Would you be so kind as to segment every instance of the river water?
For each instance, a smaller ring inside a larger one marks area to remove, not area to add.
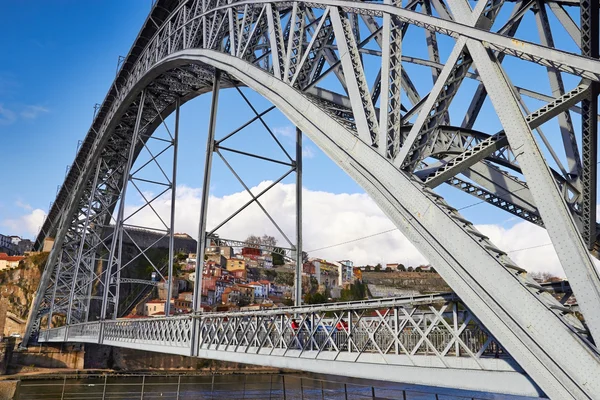
[[[250,374],[246,375],[170,376],[147,375],[143,376],[108,376],[100,375],[77,379],[67,378],[49,379],[28,379],[21,382],[19,390],[19,400],[120,400],[138,399],[185,400],[197,399],[208,400],[227,399],[232,400],[245,399],[294,400],[374,400],[394,399],[407,400],[477,400],[481,399],[502,400],[519,400],[532,398],[498,395],[391,383],[387,382],[360,380],[325,375],[305,374]]]

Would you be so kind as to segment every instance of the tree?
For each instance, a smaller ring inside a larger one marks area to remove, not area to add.
[[[368,265],[365,267],[365,271],[367,272],[370,272],[372,268],[370,265]]]
[[[261,238],[257,236],[253,235],[249,235],[246,240],[247,243],[258,247],[261,245]]]
[[[422,270],[421,266],[417,267],[416,267],[414,271],[417,272],[422,272]]]
[[[437,273],[437,272],[434,267],[431,267],[430,270],[431,273]]]
[[[305,294],[304,299],[304,304],[323,304],[328,302],[327,297],[323,294],[316,292],[318,293],[309,293]]]
[[[250,302],[248,296],[240,296],[240,297],[237,302],[237,306],[240,307],[244,307],[250,304]]]
[[[408,272],[413,272],[413,270],[414,270],[412,266],[409,266],[407,269]]]
[[[398,264],[397,270],[400,271],[404,272],[406,271],[406,267],[402,264],[400,264],[402,263]]]
[[[261,245],[266,246],[275,247],[277,243],[277,241],[273,236],[269,236],[265,234],[260,239]]]
[[[382,268],[381,264],[379,263],[375,266],[374,270],[377,272],[380,272]]]
[[[554,275],[547,271],[543,271],[539,272],[532,272],[528,274],[535,280],[539,282],[545,282],[552,281],[554,277],[555,279],[556,277]]]
[[[293,286],[294,284],[294,274],[290,272],[279,272],[276,278],[275,279],[275,283],[289,286]]]
[[[367,295],[367,285],[359,282],[350,285],[348,289],[342,289],[340,299],[342,301],[346,301],[363,300]]]

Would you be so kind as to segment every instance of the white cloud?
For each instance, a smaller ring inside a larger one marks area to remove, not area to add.
[[[28,105],[20,112],[20,116],[25,119],[35,119],[41,114],[50,112],[48,111],[50,110],[46,108],[41,106],[35,105]]]
[[[12,110],[5,108],[1,103],[0,106],[0,125],[8,125],[14,123],[16,120],[16,114]]]
[[[507,252],[509,257],[518,265],[530,271],[549,272],[556,276],[565,277],[564,271],[561,266],[556,253],[552,245],[548,234],[546,230],[538,226],[525,221],[521,221],[509,228],[505,228],[499,225],[482,225],[476,226],[480,231],[489,237],[494,244],[501,249]]]
[[[1,225],[9,229],[11,234],[19,235],[25,237],[32,238],[36,236],[45,219],[45,212],[40,209],[33,209],[30,213],[22,215],[14,219],[7,219],[2,221]]]
[[[19,200],[18,199],[15,203],[16,206],[23,209],[27,211],[30,211],[34,209],[30,206],[30,205]]]
[[[277,136],[283,137],[295,140],[296,136],[296,129],[295,127],[291,125],[286,125],[288,126],[276,127],[272,128],[273,133]]]
[[[401,262],[407,265],[417,265],[427,261],[398,230],[357,241],[355,239],[393,229],[393,225],[367,194],[336,194],[305,189],[303,191],[303,247],[313,256],[335,260],[340,259],[352,259],[357,265],[391,262]],[[546,230],[524,221],[506,229],[500,225],[482,225],[477,227],[500,248],[509,251],[539,246],[550,242]],[[276,237],[280,245],[287,247],[282,236],[256,205],[252,205],[217,231],[221,237],[233,239],[244,239],[250,234],[268,234]],[[261,198],[261,202],[293,242],[295,238],[295,189],[293,184],[279,184]],[[201,201],[201,190],[180,185],[177,196],[176,230],[197,238],[199,212]],[[547,271],[560,276],[564,276],[552,245],[509,253],[516,263],[530,271]],[[210,196],[209,203],[208,228],[213,228],[250,199],[244,191],[220,197]],[[159,227],[158,219],[152,216],[152,211],[148,207],[132,218],[131,223]],[[158,200],[154,207],[167,223],[170,210],[170,194]],[[271,182],[262,182],[251,190],[255,194],[264,189]],[[316,251],[310,251],[348,241],[353,242]],[[128,213],[134,209],[133,205],[128,207]]]
[[[0,125],[9,125],[15,123],[19,117],[22,119],[32,120],[37,118],[42,114],[50,112],[48,108],[36,105],[29,105],[24,107],[20,112],[16,112],[11,109],[7,108],[2,104],[0,104]],[[1,87],[0,90],[1,93]]]
[[[315,149],[311,146],[307,145],[303,145],[302,152],[302,157],[304,158],[311,159],[315,157],[316,156],[315,151]]]

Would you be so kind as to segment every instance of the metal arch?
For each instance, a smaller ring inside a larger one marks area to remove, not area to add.
[[[465,220],[439,197],[421,186],[410,177],[391,169],[390,164],[380,160],[371,146],[380,142],[371,127],[376,126],[377,120],[371,117],[373,112],[364,93],[360,93],[361,99],[353,98],[353,102],[361,100],[363,108],[353,107],[355,113],[359,111],[364,112],[372,122],[367,135],[364,123],[358,124],[359,132],[350,132],[328,115],[329,110],[320,109],[324,102],[312,103],[308,98],[292,96],[298,104],[285,104],[287,100],[279,97],[279,107],[295,120],[304,123],[298,125],[308,133],[312,131],[313,138],[338,162],[377,199],[379,204],[430,257],[441,264],[440,271],[463,298],[479,313],[487,314],[484,323],[497,331],[500,342],[516,341],[510,345],[517,352],[520,362],[530,375],[550,394],[561,396],[582,397],[598,389],[593,386],[582,387],[569,378],[569,373],[582,379],[578,381],[586,383],[585,372],[572,370],[575,354],[588,345],[580,339],[563,331],[565,326],[575,330],[583,328],[567,316],[562,318],[565,309],[535,291],[539,289],[501,251],[492,245]],[[106,126],[119,120],[119,107],[127,104],[127,96],[131,96],[135,88],[152,82],[157,77],[145,74],[159,61],[163,59],[155,73],[166,72],[178,63],[173,54],[200,41],[187,35],[185,28],[193,28],[194,22],[202,18],[205,47],[215,49],[216,54],[206,51],[196,55],[191,49],[188,53],[198,57],[207,63],[212,64],[234,76],[242,76],[246,83],[256,77],[254,89],[270,99],[278,95],[267,91],[266,87],[279,87],[285,93],[287,86],[268,72],[262,72],[246,64],[239,64],[240,59],[222,58],[220,50],[232,48],[226,41],[227,31],[222,23],[226,17],[225,10],[235,7],[265,3],[261,1],[236,2],[211,9],[204,7],[199,15],[188,15],[191,19],[173,33],[172,27],[186,15],[185,8],[200,2],[188,1],[175,10],[165,29],[159,30],[140,56],[139,62],[130,64],[127,78],[113,85],[118,100],[108,114],[103,116],[104,120],[99,133],[111,132]],[[562,71],[598,81],[598,61],[565,53],[557,50],[515,40],[508,40],[503,36],[451,21],[381,4],[344,2],[329,0],[319,6],[341,7],[338,13],[357,13],[378,16],[385,12],[401,21],[464,40],[479,70],[481,64],[489,71],[480,76],[490,88],[490,71],[494,68],[501,71],[493,57],[489,61],[483,55],[481,41],[485,44],[488,53],[492,50],[511,55]],[[532,306],[532,302],[538,306],[549,331],[564,338],[570,353],[565,360],[546,360],[543,351],[549,350],[553,341],[538,334],[530,334],[522,331],[530,315],[518,308],[524,304]],[[488,288],[488,278],[475,270],[471,260],[464,260],[463,250],[442,236],[452,230],[457,232],[456,238],[461,238],[473,252],[481,258],[482,264],[490,265],[489,272],[507,280],[507,270],[514,271],[513,281],[503,289]],[[62,204],[63,215],[56,246],[62,248],[61,242],[73,227],[69,225],[75,212],[76,201],[86,200],[83,195],[85,178],[79,177],[76,192],[71,194],[71,204]],[[560,221],[569,223],[571,231],[566,237],[574,245],[580,259],[585,261],[586,257],[581,253],[579,232],[573,233],[573,221],[559,211]],[[359,44],[350,40],[346,44],[354,59],[351,66],[346,60],[344,70],[358,73],[357,80],[362,80],[361,72],[356,63]],[[156,84],[156,90],[165,92],[178,91],[187,84],[177,80],[164,79]],[[465,21],[470,12],[460,1],[450,1],[457,20]],[[590,307],[597,303],[592,290],[581,286],[576,292]],[[555,183],[551,180],[552,184],[544,183],[538,193],[545,191],[555,197],[549,205],[543,206],[548,210],[560,208],[562,199],[557,200],[553,191],[547,192]],[[315,125],[305,119],[298,111],[299,103],[310,115],[322,115],[324,119]],[[589,363],[587,372],[597,370],[597,355],[586,357],[581,358]],[[337,34],[352,27],[353,36],[357,39],[356,30],[343,20]],[[596,331],[592,307],[586,313],[592,330]],[[353,119],[352,113],[344,111],[338,115],[337,121]],[[352,91],[357,89],[364,92],[364,81],[355,81]],[[510,293],[516,298],[508,300],[503,297],[509,286],[515,290]],[[414,203],[417,198],[430,207],[424,210]],[[91,156],[83,167],[84,174],[89,174]],[[575,271],[574,288],[581,280],[577,267]],[[442,212],[436,226],[430,217]],[[278,4],[287,5],[283,2],[274,2],[267,6],[273,10]],[[282,43],[275,45],[280,47],[281,62],[285,53]],[[344,125],[352,130],[357,124],[349,121]],[[557,212],[547,211],[547,218],[557,217]],[[541,172],[545,180],[550,175],[541,168]],[[54,279],[55,283],[61,280],[61,275],[57,273]],[[522,140],[523,134],[508,134]],[[560,229],[550,229],[560,238]],[[400,193],[396,185],[406,189],[406,193]],[[513,107],[512,115],[516,115],[521,111]],[[232,66],[240,65],[238,71],[232,71]],[[538,204],[546,201],[538,195]],[[250,40],[242,35],[236,40]],[[492,97],[499,98],[500,89]],[[336,136],[336,142],[326,138]],[[419,222],[420,215],[425,216],[431,214]],[[505,321],[498,316],[504,312]],[[535,176],[528,184],[535,184]],[[447,231],[441,230],[442,226],[448,227]],[[266,66],[253,60],[260,67]],[[462,224],[461,231],[455,228]],[[57,259],[57,253],[50,258]],[[40,309],[39,302],[34,309]],[[550,366],[544,370],[544,363]],[[322,129],[319,125],[332,129]],[[168,64],[169,59],[175,64]],[[368,140],[361,141],[361,136]],[[570,371],[565,375],[562,371]]]
[[[310,135],[313,131],[314,127],[309,121],[304,120],[304,123],[299,123],[302,118],[305,118],[299,113],[298,108],[305,111],[309,110],[323,114],[321,118],[317,119],[320,121],[326,121],[329,119],[328,116],[318,109],[313,105],[306,99],[301,99],[304,101],[295,101],[300,99],[294,99],[295,106],[291,106],[288,102],[288,107],[293,109],[293,111],[288,110],[288,112],[294,112],[296,115],[298,126],[302,127],[305,132]],[[337,146],[338,144],[342,144],[349,147],[353,147],[360,144],[362,142],[356,142],[356,139],[352,139],[348,141],[347,132],[345,129],[338,125],[337,132],[342,135],[335,140],[319,138],[320,137],[312,137],[319,145],[324,147],[323,140],[327,142],[325,145],[333,146]],[[506,277],[504,279],[508,278],[507,285],[512,285],[515,292],[514,294],[516,298],[516,293],[519,292],[519,286],[523,290],[528,290],[516,281],[511,275],[506,268],[513,270],[516,268],[513,264],[512,266],[508,260],[504,267],[500,267],[502,272],[506,273]],[[544,327],[546,329],[551,329],[555,332],[563,332],[563,336],[566,332],[564,322],[559,322],[558,319],[554,323],[553,320],[558,317],[552,315],[550,319],[546,319]],[[274,96],[277,91],[272,89],[272,87],[277,81],[270,81],[272,82],[270,86],[265,86],[256,82],[256,86],[255,89],[272,100],[276,105],[278,101],[274,101],[272,96]],[[468,226],[464,229],[455,223],[451,223],[450,225],[446,226],[449,229],[453,227],[454,230],[459,229],[457,230],[463,234],[461,235],[471,238],[471,240],[476,239],[481,240],[481,237],[474,236],[470,236],[477,232],[470,226]],[[233,74],[236,72],[241,73],[238,69],[237,71],[230,65],[235,65],[237,60],[235,59],[229,59],[232,57],[227,55],[226,60],[221,60],[218,67],[222,68],[228,72],[228,73]],[[572,343],[572,340],[579,344],[571,348],[575,349],[577,348],[585,349],[586,345],[580,342],[580,339],[568,332],[567,337],[562,337],[562,346],[567,346],[566,342]],[[548,312],[550,312],[546,307],[541,301],[535,301],[531,304],[521,309],[524,310],[531,306],[535,308],[534,312],[540,312],[547,315]],[[443,203],[439,203],[440,200],[435,196],[422,192],[423,199],[433,203],[435,208],[442,207]],[[403,177],[409,185],[408,187],[413,187],[412,193],[414,192],[416,183],[408,178],[404,174],[399,174],[396,170],[396,172],[392,174],[396,179],[399,177]],[[359,181],[361,181],[360,183],[366,186],[369,184],[368,181],[363,181],[360,177],[360,175],[356,175],[356,171],[352,166],[345,164],[343,166],[346,170],[350,170]],[[378,159],[382,167],[390,164],[386,162],[380,157],[375,153],[369,157],[374,158],[371,162],[376,162]],[[446,274],[444,276],[450,283],[453,287],[458,288],[461,286],[457,282],[455,285],[456,280]],[[286,86],[280,85],[281,94],[285,93],[289,101],[291,101],[291,97],[294,92],[290,93],[285,90]],[[479,307],[485,304],[490,304],[494,302],[494,298],[490,298],[485,302],[481,302],[480,305],[478,301],[473,301],[473,304],[478,303],[478,308]],[[208,53],[213,57],[217,59],[225,57],[223,54],[216,52],[212,51]],[[440,255],[432,255],[431,258],[439,260],[439,265],[448,264],[444,259],[439,259]],[[365,156],[370,152],[358,151],[352,152],[354,157],[361,156]],[[484,256],[485,261],[483,262],[489,264],[492,258],[488,259],[487,252],[490,248],[495,249],[488,244],[487,245],[486,256]],[[476,261],[471,259],[468,263],[465,259],[462,263],[461,261],[461,266],[466,267],[471,263]],[[514,329],[519,329],[528,324],[525,323],[517,323],[516,326],[511,327]],[[515,316],[505,315],[506,321],[514,320]],[[584,350],[584,354],[578,354],[585,359],[585,354],[588,354],[590,357],[589,350]],[[243,70],[247,68],[246,64],[242,62],[239,67]],[[470,288],[476,286],[478,286],[478,282],[472,282],[472,285],[466,285]],[[409,221],[409,224],[412,219],[414,222],[415,216],[409,217],[404,221]],[[493,323],[488,321],[488,323],[484,322],[487,327],[495,325]],[[406,234],[410,236],[415,233],[413,232],[404,230]],[[520,351],[515,349],[511,350],[509,349],[510,352],[518,354]],[[253,71],[251,68],[250,73],[255,72],[251,75],[255,75],[260,73],[260,71]],[[477,261],[477,265],[476,269],[481,270],[479,260]],[[594,358],[590,367],[591,369],[597,361]],[[332,128],[325,131],[330,132],[334,131],[333,126],[329,126]],[[497,288],[497,283],[495,280],[492,285]],[[479,312],[475,311],[479,315],[486,313],[482,311]],[[286,107],[280,105],[280,108],[285,111]],[[391,212],[388,205],[386,208],[385,206],[387,212]],[[345,154],[342,158],[346,159],[348,153],[343,153]],[[266,78],[267,82],[269,80],[267,76],[262,76],[261,78]],[[527,347],[536,345],[531,342]],[[470,296],[461,294],[461,297],[470,297]],[[506,337],[506,333],[504,334],[501,333],[501,337]],[[204,62],[209,61],[209,58],[203,59]],[[428,219],[436,219],[433,215],[432,217],[428,217]],[[526,367],[524,367],[527,371],[531,374],[530,370]],[[434,253],[438,253],[439,249],[435,249]],[[407,228],[403,223],[401,228]],[[433,246],[428,245],[432,250],[434,250]],[[526,364],[519,360],[518,361],[522,364],[520,365]],[[287,102],[282,99],[279,100],[285,103]],[[556,325],[557,322],[559,324],[553,328],[552,325]],[[543,383],[542,386],[546,392],[548,389],[544,388]],[[383,186],[378,189],[383,191]],[[401,190],[400,188],[396,188],[395,191]],[[550,301],[549,299],[545,298],[544,301]],[[334,122],[330,120],[329,125]],[[362,173],[369,173],[366,171],[362,171]],[[472,257],[473,253],[470,253],[469,256]],[[359,168],[357,164],[354,168]],[[457,216],[453,219],[461,218]],[[443,229],[444,227],[438,227],[439,229]],[[559,349],[561,347],[555,347],[555,349]],[[456,291],[460,294],[461,290]],[[391,186],[395,186],[388,184],[392,190]],[[442,219],[449,217],[440,217]],[[493,252],[500,251],[496,249]],[[489,268],[488,271],[493,269],[494,268]],[[526,340],[526,338],[521,338],[522,340]],[[560,358],[557,354],[557,360]],[[493,266],[493,261],[492,264],[487,266]],[[581,357],[578,362],[582,361]],[[467,232],[472,232],[468,235]],[[475,245],[480,247],[480,244]],[[443,248],[447,248],[448,247],[442,246]],[[296,119],[292,117],[293,121]],[[442,216],[445,214],[442,212]],[[477,243],[475,240],[473,243]],[[521,292],[521,296],[524,294]],[[195,51],[198,52],[203,52],[201,51]],[[453,218],[448,218],[450,220]],[[167,60],[165,63],[169,61]],[[264,72],[261,74],[265,74]],[[509,282],[513,282],[512,284]],[[516,287],[513,285],[517,285]],[[522,299],[526,301],[528,300]],[[420,233],[423,234],[424,232]],[[499,266],[501,265],[497,264]]]

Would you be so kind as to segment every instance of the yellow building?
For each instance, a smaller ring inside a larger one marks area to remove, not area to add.
[[[241,259],[232,258],[227,260],[226,270],[231,271],[246,270],[246,264],[245,260]]]

